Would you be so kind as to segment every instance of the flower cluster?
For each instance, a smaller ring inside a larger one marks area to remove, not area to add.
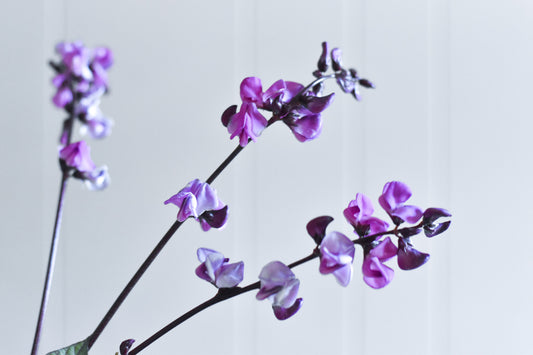
[[[306,87],[299,83],[290,81],[278,80],[263,92],[261,80],[256,77],[245,78],[240,84],[240,94],[242,103],[240,108],[237,112],[237,105],[233,105],[227,108],[220,119],[230,134],[230,138],[239,137],[239,144],[243,147],[247,145],[250,140],[255,141],[269,124],[279,121],[284,122],[290,129],[298,141],[303,142],[312,140],[318,137],[322,130],[322,118],[321,113],[333,102],[334,94],[322,95],[323,81],[329,78],[335,78],[343,91],[347,93],[352,93],[359,101],[360,97],[357,84],[369,88],[374,88],[373,84],[366,79],[360,79],[354,69],[344,69],[341,64],[340,50],[336,48],[329,53],[328,44],[323,42],[323,52],[318,62],[318,69],[314,73],[316,80]],[[268,121],[258,109],[272,112],[272,118]],[[332,61],[333,74],[326,74]]]
[[[63,108],[82,122],[82,133],[86,132],[94,138],[103,138],[111,133],[112,121],[103,115],[99,107],[101,97],[108,91],[108,79],[107,70],[113,65],[113,54],[107,47],[99,47],[92,49],[87,48],[80,42],[61,42],[56,47],[56,51],[61,57],[60,62],[50,62],[57,74],[52,81],[57,90],[52,100],[56,107]],[[68,144],[63,133],[60,140],[63,145]]]
[[[317,245],[320,258],[320,273],[325,274],[333,273],[340,285],[346,286],[350,281],[354,256],[354,243],[363,246],[364,258],[362,265],[363,280],[372,288],[382,288],[392,281],[395,271],[384,263],[396,256],[399,268],[403,270],[411,270],[419,267],[429,261],[429,254],[418,251],[413,246],[411,237],[420,233],[423,229],[427,237],[432,237],[445,231],[449,226],[451,222],[447,221],[436,223],[438,219],[452,216],[449,212],[440,208],[429,208],[423,212],[419,207],[405,204],[412,194],[408,186],[402,182],[395,181],[386,183],[379,199],[380,206],[387,212],[396,227],[389,231],[389,223],[373,216],[374,210],[372,203],[369,198],[362,194],[357,194],[344,211],[345,218],[352,226],[358,238],[352,241],[340,232],[330,232],[326,235],[326,228],[333,218],[328,216],[317,217],[308,223],[307,230]],[[399,245],[395,245],[387,234],[396,235]],[[410,227],[398,228],[405,222],[412,224],[419,223]]]

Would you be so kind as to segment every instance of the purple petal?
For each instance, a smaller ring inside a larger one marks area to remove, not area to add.
[[[419,251],[413,248],[408,242],[404,241],[404,238],[399,238],[398,262],[398,266],[403,270],[410,270],[415,269],[426,263],[429,259],[430,255]]]
[[[343,234],[335,231],[334,231],[327,234],[320,246],[321,255],[320,260],[320,266],[319,271],[323,274],[331,273],[347,265],[351,265],[352,264],[355,252],[355,248],[353,242]]]
[[[87,174],[86,173],[86,178],[84,181],[89,190],[98,191],[105,189],[110,183],[110,177],[108,171],[107,166],[103,166],[96,168]]]
[[[372,256],[376,257],[383,262],[388,260],[396,255],[398,251],[398,249],[395,244],[391,241],[390,237],[383,240],[368,253]]]
[[[405,184],[401,182],[397,181],[393,181],[385,184],[382,194],[380,197],[379,201],[382,207],[387,211],[394,209],[405,202],[410,198],[412,194],[410,188]]]
[[[227,127],[229,133],[231,133],[230,139],[232,139],[236,136],[239,136],[240,145],[244,147],[248,144],[249,139],[256,140],[268,123],[266,119],[259,113],[255,104],[251,103],[243,103],[239,112],[232,116]]]
[[[94,50],[94,56],[93,60],[99,64],[105,69],[109,69],[112,65],[114,61],[113,53],[112,52],[109,48],[105,47],[96,47]]]
[[[289,318],[293,315],[301,308],[302,302],[302,298],[297,298],[291,307],[287,308],[285,308],[278,306],[274,306],[272,307],[275,315],[278,320],[285,320]]]
[[[423,216],[423,221],[425,225],[427,225],[431,224],[437,220],[437,219],[445,217],[451,217],[451,213],[445,209],[439,208],[429,208],[424,211]]]
[[[119,348],[120,354],[121,355],[128,355],[129,351],[131,347],[135,341],[134,339],[127,339],[121,343]]]
[[[52,84],[57,88],[61,87],[64,82],[65,82],[67,75],[63,73],[64,74],[59,74],[55,76],[52,80]]]
[[[433,237],[446,231],[449,227],[451,223],[451,221],[445,221],[447,222],[440,223],[436,225],[426,226],[424,226],[424,231],[426,236],[429,237]]]
[[[328,70],[330,63],[329,51],[329,47],[327,42],[323,42],[322,45],[322,52],[317,64],[318,70],[322,72],[326,72]]]
[[[224,111],[221,117],[221,121],[225,128],[226,127],[227,127],[233,115],[234,116],[236,114],[237,110],[237,105],[231,105]]]
[[[303,142],[315,139],[320,135],[322,128],[322,120],[320,114],[310,115],[299,119],[294,123],[289,126],[294,135],[298,141]]]
[[[189,192],[181,195],[183,196],[181,199],[182,203],[179,206],[179,210],[177,216],[177,220],[180,222],[184,222],[187,218],[191,217],[198,218],[197,209],[197,198],[191,193]],[[171,200],[168,200],[164,203],[166,203]]]
[[[332,93],[330,95],[318,97],[319,96],[306,96],[305,98],[305,102],[304,106],[311,112],[316,114],[320,113],[326,109],[333,101],[335,95],[336,94]]]
[[[101,139],[106,137],[110,135],[113,125],[113,121],[105,117],[101,117],[93,119],[88,119],[86,123],[87,130],[92,138],[97,139]]]
[[[244,264],[242,261],[237,263],[221,265],[223,266],[217,271],[215,286],[219,288],[229,288],[237,286],[243,279]]]
[[[377,257],[367,256],[364,261],[362,268],[363,274],[363,278],[364,282],[371,287],[377,289],[382,288],[389,284],[392,280],[394,275],[394,270],[387,266],[381,263]]]
[[[341,50],[339,48],[335,48],[331,51],[332,67],[334,71],[338,71],[342,69],[342,62],[341,58],[342,54]]]
[[[306,228],[309,235],[314,239],[317,244],[320,244],[322,240],[326,233],[326,229],[329,224],[333,221],[333,218],[329,216],[321,216],[315,218],[308,222]]]
[[[218,229],[224,227],[227,221],[227,215],[228,207],[226,204],[222,209],[216,210],[206,211],[199,217],[202,224],[202,229],[205,231],[209,230],[209,228],[216,228]],[[203,225],[205,221],[206,226]]]
[[[347,287],[352,277],[352,266],[351,264],[349,265],[345,265],[342,267],[334,271],[333,274],[340,285],[344,287]]]
[[[63,87],[58,90],[52,99],[52,100],[55,105],[56,106],[60,108],[64,108],[65,106],[73,101],[73,94],[71,90],[67,87]]]
[[[391,216],[397,217],[404,221],[405,221],[412,224],[416,223],[421,218],[423,213],[421,209],[419,207],[415,206],[407,205],[408,206],[404,206],[398,207],[391,212]]]
[[[82,141],[69,144],[69,145],[61,149],[59,153],[59,157],[64,160],[67,165],[71,167],[76,169],[81,172],[90,172],[95,169],[95,166],[91,159],[90,154],[90,147],[82,139]]]
[[[241,82],[240,89],[240,95],[243,103],[255,103],[261,106],[262,102],[262,87],[261,80],[256,77],[247,77]]]

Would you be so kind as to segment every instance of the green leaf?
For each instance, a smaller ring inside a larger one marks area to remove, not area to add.
[[[61,349],[50,352],[46,355],[88,355],[88,339],[87,339],[71,345]]]

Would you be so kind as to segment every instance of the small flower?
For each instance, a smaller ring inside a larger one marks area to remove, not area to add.
[[[351,201],[348,206],[344,211],[344,216],[353,227],[356,233],[361,237],[363,237],[369,234],[374,234],[386,231],[388,227],[388,223],[376,217],[373,217],[374,209],[371,201],[365,194],[357,193],[355,199]]]
[[[188,218],[192,217],[200,222],[203,230],[206,231],[212,228],[220,228],[224,226],[227,220],[227,206],[222,203],[218,198],[215,190],[209,184],[202,182],[198,179],[189,182],[187,186],[168,199],[165,204],[171,203],[179,207],[179,211],[177,217],[178,221],[183,222]]]
[[[249,140],[255,141],[262,132],[268,123],[258,109],[262,104],[262,88],[260,79],[255,77],[247,77],[241,83],[240,90],[241,98],[243,102],[239,111],[228,118],[226,118],[228,131],[231,135],[229,139],[233,139],[235,136],[239,136],[239,144],[243,147],[247,145]]]
[[[284,264],[278,261],[273,261],[263,267],[259,276],[260,282],[260,289],[255,297],[259,300],[263,300],[267,298],[272,302],[272,308],[277,319],[284,320],[295,314],[301,306],[302,298],[297,298],[299,286],[299,281],[288,267]]]
[[[387,238],[380,242],[370,250],[366,254],[362,265],[363,279],[370,287],[377,289],[382,288],[391,282],[394,275],[394,270],[383,264],[385,262],[396,255],[397,255],[398,249],[391,240],[389,236]]]
[[[244,263],[242,262],[228,264],[229,259],[225,258],[223,254],[213,250],[205,248],[200,248],[196,251],[198,259],[202,264],[196,268],[196,275],[201,278],[213,284],[218,288],[229,288],[237,286],[243,279]]]
[[[68,166],[75,169],[80,172],[90,172],[94,170],[95,166],[90,156],[90,148],[83,140],[78,142],[72,143],[62,148],[59,152],[59,156],[62,161]]]
[[[347,237],[341,233],[334,231],[327,234],[320,245],[320,265],[319,269],[320,273],[325,274],[333,273],[339,284],[345,287],[349,284],[352,274],[352,265],[355,252],[355,248],[353,242]]]
[[[398,266],[403,270],[410,270],[415,269],[423,265],[429,260],[430,256],[429,254],[423,253],[413,248],[412,244],[410,242],[409,238],[399,238],[398,245]]]
[[[445,217],[451,217],[451,214],[447,210],[439,208],[428,208],[423,214],[423,222],[425,235],[428,237],[432,237],[442,233],[447,230],[450,225],[451,221],[447,221],[440,223],[436,224],[434,223],[437,219]]]
[[[379,202],[381,206],[389,215],[395,224],[398,225],[406,221],[409,223],[416,223],[422,216],[422,212],[420,208],[416,206],[403,204],[412,196],[411,191],[407,185],[401,182],[393,181],[385,184],[382,194],[379,198]]]

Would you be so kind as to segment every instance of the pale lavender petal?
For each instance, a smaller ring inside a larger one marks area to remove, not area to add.
[[[191,217],[198,218],[197,209],[197,199],[191,192],[180,195],[180,199],[182,200],[181,206],[180,204],[179,209],[177,216],[177,220],[180,222],[184,222],[187,218]]]
[[[347,265],[351,267],[355,252],[355,248],[353,242],[347,237],[341,233],[334,231],[327,234],[320,246],[320,264],[319,271],[323,274],[328,274],[334,272]]]
[[[112,52],[109,48],[105,47],[95,47],[94,50],[93,60],[98,63],[105,69],[109,69],[112,65],[114,61],[113,53]]]
[[[109,185],[111,180],[109,175],[107,166],[102,166],[93,170],[86,175],[86,179],[84,181],[89,190],[99,191],[105,189]]]
[[[242,261],[237,263],[229,264],[222,265],[218,271],[216,277],[216,281],[215,285],[219,288],[229,288],[237,286],[243,279],[244,268],[244,264]]]
[[[299,288],[300,280],[294,278],[287,281],[284,285],[282,289],[276,293],[273,297],[273,306],[280,306],[284,308],[290,307],[296,300]]]
[[[97,118],[92,119],[88,119],[85,126],[81,126],[85,128],[80,131],[84,134],[86,130],[92,138],[97,139],[102,139],[110,135],[112,130],[113,125],[113,121],[105,117],[102,116]]]
[[[66,74],[57,74],[52,80],[52,84],[57,88],[61,87],[62,85],[65,81],[67,77]]]
[[[342,267],[334,271],[333,274],[335,277],[337,281],[341,286],[346,287],[350,283],[352,276],[352,266],[350,263],[349,265],[345,265]]]
[[[342,54],[341,50],[339,48],[335,48],[331,51],[332,67],[334,71],[338,71],[342,69],[342,62],[341,58]]]

